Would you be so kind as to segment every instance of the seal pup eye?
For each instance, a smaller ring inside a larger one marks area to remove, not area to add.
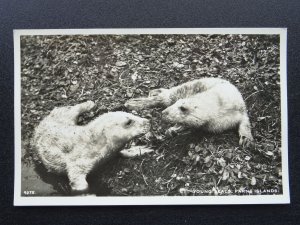
[[[184,111],[184,113],[188,111],[189,110],[185,107],[181,106],[179,108],[183,113]]]
[[[126,127],[128,127],[132,125],[134,121],[131,119],[129,119],[125,124]]]

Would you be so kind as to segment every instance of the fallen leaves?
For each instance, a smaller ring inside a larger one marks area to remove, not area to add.
[[[116,66],[121,67],[125,66],[126,64],[127,66],[127,63],[122,61],[118,61],[117,63],[116,61]]]
[[[137,141],[152,146],[155,151],[140,158],[132,158],[119,160],[106,170],[101,173],[105,182],[110,186],[112,195],[199,195],[228,194],[228,190],[233,189],[241,190],[255,188],[276,188],[281,191],[281,173],[280,92],[279,65],[279,38],[273,35],[118,35],[92,36],[23,36],[21,42],[22,117],[22,139],[28,141],[37,123],[56,106],[65,105],[72,105],[85,100],[94,100],[97,104],[96,110],[79,118],[82,125],[101,113],[114,110],[125,110],[121,107],[128,98],[147,96],[150,90],[163,87],[169,88],[190,80],[205,77],[221,77],[229,80],[237,86],[246,100],[256,143],[255,149],[250,150],[238,148],[237,133],[209,135],[199,133],[167,138],[160,117],[160,109],[145,110],[140,115],[152,119],[152,134]],[[142,175],[140,166],[143,161]],[[199,190],[192,193],[188,190]],[[26,154],[28,160],[31,154]],[[236,193],[243,194],[248,192]]]

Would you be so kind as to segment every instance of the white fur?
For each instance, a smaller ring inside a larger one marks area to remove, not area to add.
[[[33,140],[33,144],[39,157],[47,169],[52,172],[61,173],[65,173],[68,175],[72,189],[76,191],[84,191],[89,188],[86,180],[86,176],[93,168],[95,164],[104,162],[113,155],[121,150],[121,147],[133,138],[139,135],[144,134],[149,131],[149,121],[125,112],[112,112],[104,114],[84,126],[79,126],[76,124],[78,115],[94,107],[94,103],[90,101],[73,106],[55,108],[36,128]]]
[[[169,89],[163,89],[163,88],[150,91],[148,98],[138,98],[129,100],[124,104],[127,108],[136,110],[160,106],[167,108],[162,113],[162,118],[171,123],[182,125],[188,127],[202,128],[205,130],[212,132],[220,132],[238,126],[240,138],[240,145],[253,140],[251,133],[249,118],[248,117],[245,103],[240,93],[236,87],[226,80],[218,78],[203,78],[201,79],[193,80]],[[181,110],[186,108],[186,111]]]
[[[188,127],[201,128],[208,131],[218,133],[238,126],[241,139],[246,138],[250,141],[253,140],[250,129],[250,125],[245,103],[240,93],[237,88],[228,82],[221,83],[217,83],[205,91],[179,100],[167,108],[162,113],[162,118],[167,121]],[[243,140],[241,140],[241,144],[243,144]]]

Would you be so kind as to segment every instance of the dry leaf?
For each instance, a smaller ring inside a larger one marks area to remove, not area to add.
[[[228,179],[230,174],[226,169],[225,169],[223,173],[222,180],[224,181]]]

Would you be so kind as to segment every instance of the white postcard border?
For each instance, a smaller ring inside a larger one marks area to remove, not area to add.
[[[14,30],[14,110],[15,144],[15,165],[14,206],[64,206],[87,205],[212,205],[216,204],[220,205],[239,204],[286,204],[290,203],[288,167],[288,128],[287,95],[287,32],[287,28],[152,28],[143,28],[139,29],[50,29],[28,30]],[[116,197],[29,197],[21,196],[21,84],[20,37],[23,35],[95,35],[98,34],[170,34],[280,34],[280,70],[281,92],[281,99],[282,159],[282,180],[283,194],[279,195],[262,195],[240,196],[231,195],[229,196],[156,196],[134,197],[132,196]]]

